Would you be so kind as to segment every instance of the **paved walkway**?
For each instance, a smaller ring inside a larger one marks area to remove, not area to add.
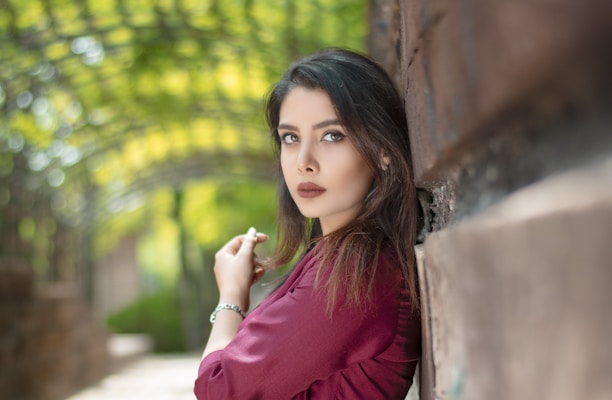
[[[196,376],[199,363],[199,355],[147,355],[130,364],[116,373],[108,376],[96,385],[89,388],[69,398],[68,400],[138,400],[142,399],[151,400],[194,400],[193,385]]]
[[[74,395],[66,400],[141,400],[196,400],[193,391],[193,386],[200,360],[200,354],[177,354],[173,355],[151,354],[151,343],[149,338],[143,335],[122,335],[111,338],[109,342],[109,350],[118,372],[111,374],[98,383]]]
[[[129,363],[117,372],[108,376],[97,384],[67,399],[68,400],[194,400],[193,386],[200,360],[200,354],[180,354],[172,355],[150,354],[136,356],[136,360]],[[122,338],[115,342],[112,350],[113,354],[130,353],[136,347],[141,338]],[[418,388],[413,387],[405,400],[417,399]]]

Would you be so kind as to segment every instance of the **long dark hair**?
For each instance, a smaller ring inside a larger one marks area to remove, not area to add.
[[[328,49],[296,61],[269,92],[266,105],[267,120],[275,145],[278,173],[278,244],[271,263],[279,266],[290,262],[297,254],[315,243],[317,253],[322,259],[321,266],[329,266],[328,290],[331,310],[335,302],[338,289],[342,287],[347,292],[347,301],[356,303],[370,297],[380,252],[386,248],[393,253],[409,290],[413,306],[418,308],[418,295],[414,248],[419,220],[411,161],[407,122],[403,102],[389,76],[383,68],[365,55],[342,49]],[[288,93],[295,87],[323,90],[328,94],[343,125],[351,134],[352,142],[373,174],[372,191],[367,195],[360,213],[351,223],[323,237],[318,219],[312,220],[303,216],[291,196],[284,180],[280,164],[280,141],[277,130],[281,105]]]

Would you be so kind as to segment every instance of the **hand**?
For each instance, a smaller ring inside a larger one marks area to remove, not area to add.
[[[256,268],[256,257],[254,250],[256,244],[264,242],[269,239],[267,235],[260,233],[256,233],[252,227],[246,235],[239,235],[231,240],[216,253],[214,271],[220,295],[219,303],[229,303],[238,305],[246,312],[249,307],[249,295],[252,284],[261,278],[265,272],[262,268]]]

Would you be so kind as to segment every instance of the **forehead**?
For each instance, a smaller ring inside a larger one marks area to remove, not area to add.
[[[301,87],[295,87],[286,95],[281,105],[279,113],[279,123],[296,123],[301,120],[318,122],[318,120],[324,119],[337,118],[336,110],[328,94],[321,89],[312,89]]]

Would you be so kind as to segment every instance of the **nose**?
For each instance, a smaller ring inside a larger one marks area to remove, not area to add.
[[[298,172],[305,174],[316,174],[319,170],[319,166],[315,152],[311,145],[305,141],[301,143],[297,163]]]

